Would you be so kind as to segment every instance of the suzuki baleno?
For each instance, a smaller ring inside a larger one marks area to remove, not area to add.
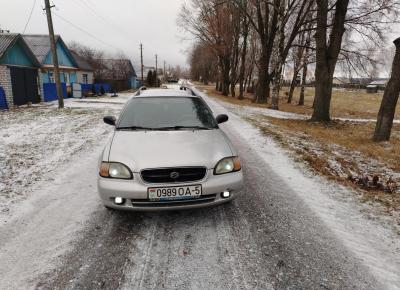
[[[131,98],[124,107],[118,119],[110,116],[104,118],[105,123],[115,126],[113,135],[102,153],[99,166],[98,189],[101,199],[107,208],[130,210],[159,210],[196,208],[215,205],[230,201],[236,197],[242,184],[243,177],[239,158],[229,139],[218,125],[229,120],[227,115],[214,116],[211,110],[202,98],[191,94],[189,90],[150,89],[141,91],[139,95]]]

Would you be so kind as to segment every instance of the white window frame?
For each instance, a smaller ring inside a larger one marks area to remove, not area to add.
[[[88,74],[82,74],[82,81],[84,84],[88,84]]]
[[[51,71],[49,71],[48,74],[49,82],[51,83],[55,83],[54,73]]]

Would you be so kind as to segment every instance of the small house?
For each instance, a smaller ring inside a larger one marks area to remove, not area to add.
[[[388,80],[389,79],[382,78],[381,79],[377,79],[369,83],[366,88],[367,93],[376,93],[380,90],[384,90],[386,87]]]
[[[45,101],[55,100],[57,97],[55,86],[54,68],[49,35],[23,35],[24,39],[36,57],[40,64],[40,71],[39,75],[41,90],[43,93]],[[71,93],[71,84],[77,82],[77,74],[78,68],[76,62],[68,48],[60,36],[56,34],[56,48],[59,66],[59,73],[63,91],[63,96],[66,97]]]
[[[8,33],[0,33],[0,92],[1,90],[0,99],[0,109],[7,109],[14,105],[22,105],[30,103],[39,103],[41,100],[38,82],[38,70],[40,64],[35,56],[21,35],[22,34]]]
[[[105,83],[110,85],[113,90],[117,91],[121,91],[131,89],[137,87],[137,76],[132,64],[129,59],[103,59],[99,61],[102,63],[102,69],[97,72],[95,78],[96,83]]]

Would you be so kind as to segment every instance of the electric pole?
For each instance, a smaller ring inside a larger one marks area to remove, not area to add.
[[[166,71],[165,73],[166,65],[166,61],[164,60],[163,72],[164,82],[166,81]]]
[[[158,87],[158,80],[157,76],[158,64],[158,57],[156,53],[155,57],[156,61],[155,76],[156,83],[156,87]]]
[[[61,85],[59,71],[59,66],[57,53],[56,49],[56,45],[53,26],[52,18],[51,13],[51,8],[55,6],[50,6],[49,0],[45,0],[45,7],[47,18],[49,33],[50,42],[52,54],[53,63],[54,71],[54,76],[56,84],[56,88],[58,99],[58,104],[60,109],[65,107],[64,106],[64,100],[63,98]]]
[[[141,74],[142,86],[143,84],[143,79],[144,81],[143,72],[143,46],[141,42],[140,46],[141,56]]]

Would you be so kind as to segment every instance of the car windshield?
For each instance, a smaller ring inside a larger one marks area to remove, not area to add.
[[[129,102],[120,119],[117,129],[130,129],[167,130],[194,129],[212,129],[217,127],[216,122],[209,108],[201,99],[193,97],[147,97],[145,98],[137,98],[133,99]]]

